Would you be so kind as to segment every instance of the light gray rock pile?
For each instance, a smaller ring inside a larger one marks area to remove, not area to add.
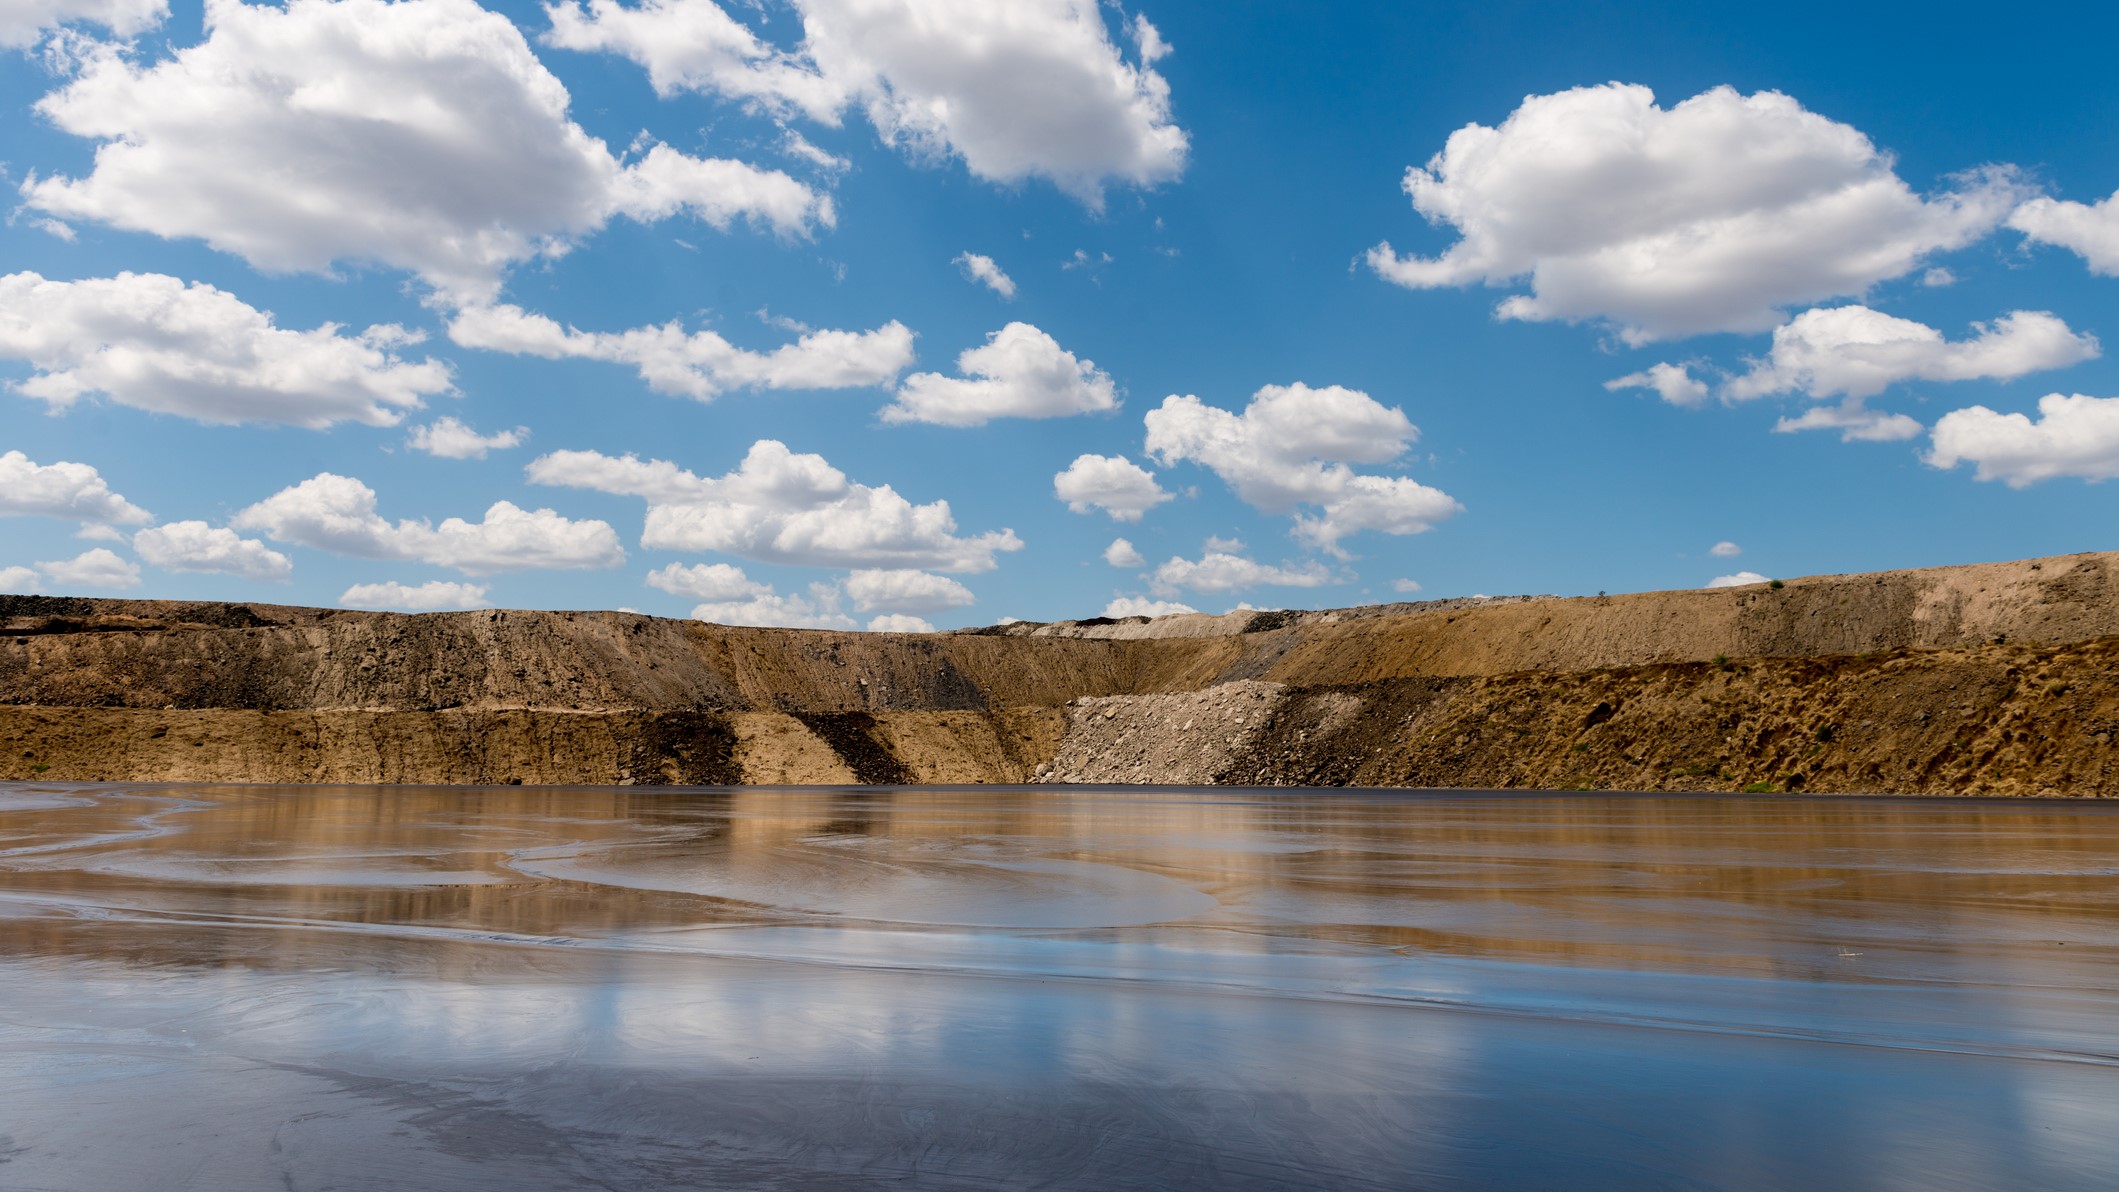
[[[1253,749],[1286,707],[1289,692],[1285,684],[1248,680],[1221,684],[1198,691],[1142,696],[1083,697],[1067,704],[1068,727],[1054,760],[1037,772],[1034,782],[1205,785],[1213,783]]]

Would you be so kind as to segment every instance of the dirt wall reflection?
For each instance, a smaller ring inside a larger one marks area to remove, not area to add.
[[[2019,802],[1468,795],[1170,788],[641,789],[0,785],[0,1186],[281,1188],[864,1187],[879,1179],[935,1186],[1180,1187],[2098,1186],[2118,1161],[2119,806]]]

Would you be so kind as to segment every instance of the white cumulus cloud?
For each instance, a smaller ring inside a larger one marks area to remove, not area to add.
[[[1048,418],[1116,409],[1116,386],[1110,376],[1061,347],[1050,335],[1027,323],[1012,322],[990,336],[986,344],[964,351],[957,359],[962,378],[922,372],[908,376],[881,417],[890,422],[922,422],[957,427],[978,426],[1001,417]]]
[[[772,585],[751,580],[740,568],[727,564],[672,565],[650,573],[646,581],[649,586],[702,601],[691,613],[692,618],[726,624],[851,630],[857,624],[840,610],[842,597],[851,597],[858,612],[871,612],[881,608],[929,612],[974,602],[970,592],[955,581],[915,570],[855,570],[842,584],[811,583],[807,595],[779,595]],[[893,632],[934,632],[932,624],[902,612],[875,616],[868,625],[869,630]]]
[[[2119,275],[2119,191],[2102,201],[2092,205],[2040,196],[2025,202],[2011,214],[2007,224],[2033,241],[2066,248],[2083,257],[2092,272],[2105,275]]]
[[[525,510],[505,500],[493,503],[479,523],[452,516],[437,526],[423,520],[387,521],[376,512],[377,493],[359,480],[326,472],[283,490],[235,514],[233,528],[259,530],[274,540],[362,558],[420,561],[473,574],[532,569],[574,569],[617,566],[625,557],[614,530],[604,521],[567,519],[550,509]]]
[[[704,601],[723,602],[744,600],[772,592],[772,586],[751,580],[740,568],[729,564],[700,564],[688,566],[672,563],[649,574],[645,580],[646,585],[670,593]]]
[[[69,560],[38,562],[35,569],[44,577],[47,586],[55,590],[86,588],[121,589],[136,587],[140,582],[140,570],[137,564],[122,558],[107,548],[93,548]]]
[[[903,614],[886,614],[873,617],[865,627],[870,632],[911,633],[936,633],[935,625],[921,617]]]
[[[1703,586],[1710,589],[1745,586],[1770,582],[1769,577],[1750,571],[1740,571],[1733,574],[1716,577]]]
[[[831,584],[812,584],[808,596],[775,594],[769,587],[763,593],[742,599],[701,603],[689,614],[693,619],[728,625],[845,630],[857,629],[857,623],[839,610],[839,592]]]
[[[1838,430],[1843,442],[1869,441],[1876,442],[1901,441],[1917,437],[1924,429],[1921,423],[1907,415],[1868,408],[1862,398],[1850,397],[1836,404],[1815,406],[1798,415],[1779,419],[1772,429],[1777,433],[1793,433],[1811,430]]]
[[[450,339],[462,346],[551,359],[578,358],[628,364],[656,391],[706,401],[729,389],[834,389],[888,385],[913,359],[913,332],[895,320],[871,331],[814,330],[768,353],[739,349],[713,330],[686,332],[678,321],[617,332],[583,332],[512,305],[498,304],[468,307],[454,315],[449,328]]]
[[[167,571],[227,574],[249,579],[278,582],[290,579],[293,567],[288,557],[253,539],[245,539],[226,527],[212,527],[202,520],[186,520],[137,531],[132,540],[133,549],[146,563]]]
[[[1178,177],[1185,165],[1188,137],[1172,120],[1169,85],[1151,64],[1169,49],[1144,18],[1133,23],[1137,61],[1126,61],[1108,35],[1100,5],[1082,0],[1022,0],[1002,5],[980,0],[801,0],[808,53],[823,75],[848,87],[886,140],[923,153],[958,155],[975,176],[1002,184],[1040,176],[1095,207],[1108,180],[1147,186]]]
[[[1111,600],[1102,611],[1101,616],[1113,618],[1142,617],[1152,618],[1171,615],[1195,613],[1200,610],[1176,601],[1150,599],[1137,596],[1118,596]]]
[[[1407,578],[1396,578],[1391,583],[1391,587],[1394,592],[1401,594],[1416,594],[1423,590],[1420,582]]]
[[[844,581],[843,590],[858,612],[885,610],[910,613],[933,612],[976,604],[976,596],[957,580],[915,569],[856,569]]]
[[[1172,495],[1161,488],[1152,473],[1123,457],[1082,454],[1054,478],[1055,495],[1075,513],[1086,514],[1100,508],[1116,522],[1137,522],[1156,505],[1172,499]]]
[[[1445,493],[1407,478],[1356,474],[1349,465],[1386,463],[1404,454],[1419,432],[1399,409],[1384,406],[1365,393],[1336,386],[1316,388],[1298,384],[1261,387],[1241,414],[1206,405],[1194,396],[1171,396],[1144,417],[1147,452],[1161,463],[1196,462],[1213,470],[1243,501],[1268,514],[1287,514],[1308,505],[1319,513],[1296,515],[1296,538],[1335,555],[1345,555],[1340,541],[1363,530],[1403,536],[1423,532],[1460,511],[1461,506]]]
[[[958,157],[976,177],[1003,184],[1045,178],[1095,208],[1107,183],[1152,185],[1178,177],[1185,165],[1188,137],[1173,121],[1168,83],[1152,66],[1170,50],[1154,26],[1137,15],[1126,27],[1136,51],[1130,62],[1110,36],[1100,5],[1081,0],[795,0],[804,26],[804,41],[792,51],[771,47],[709,0],[650,0],[631,8],[609,0],[549,5],[552,45],[620,53],[645,67],[658,91],[695,90],[748,101],[784,117],[797,113],[834,126],[857,105],[887,142],[929,158]]]
[[[2119,476],[2119,399],[2054,393],[2040,398],[2036,420],[2021,413],[2001,413],[1980,405],[1945,413],[1932,430],[1932,447],[1925,461],[1938,468],[1952,468],[1963,462],[1975,463],[1978,480],[2001,480],[2014,489],[2042,481],[2067,477],[2099,481]]]
[[[1260,586],[1313,588],[1345,581],[1314,561],[1299,565],[1272,566],[1229,552],[1209,548],[1197,561],[1174,556],[1157,567],[1150,579],[1151,590],[1158,596],[1170,596],[1184,590],[1200,592],[1221,592]]]
[[[1715,543],[1708,552],[1712,557],[1721,558],[1733,558],[1742,554],[1742,547],[1733,541],[1723,540]]]
[[[851,159],[832,154],[810,141],[799,132],[789,129],[784,132],[778,148],[785,155],[807,164],[822,174],[835,176],[851,168]]]
[[[1807,310],[1774,331],[1770,356],[1724,386],[1725,395],[1736,401],[1789,391],[1819,398],[1834,396],[1866,398],[1904,381],[2007,380],[2040,370],[2063,367],[2098,357],[2100,348],[2095,336],[2073,333],[2064,321],[2048,312],[2014,311],[1990,323],[1973,324],[1973,337],[1951,343],[1933,327],[1857,305]]]
[[[1021,549],[1023,543],[1009,528],[961,538],[947,500],[915,505],[886,485],[870,486],[854,482],[819,455],[794,453],[778,440],[761,440],[753,444],[736,470],[719,477],[701,477],[668,461],[610,456],[591,451],[560,451],[536,459],[526,471],[531,482],[643,497],[649,502],[641,544],[650,549],[716,551],[765,563],[858,568],[914,568],[952,572],[992,571],[996,553]]]
[[[113,491],[95,467],[82,463],[62,461],[47,465],[37,464],[20,451],[12,450],[0,455],[0,516],[40,516],[102,524],[143,524],[154,520],[150,514]]]
[[[710,93],[755,103],[777,113],[799,110],[812,118],[832,122],[850,99],[842,86],[819,75],[811,63],[771,46],[711,0],[649,0],[630,6],[611,0],[564,1],[544,7],[552,26],[542,39],[547,45],[578,51],[617,53],[644,67],[657,94],[667,97],[686,91]]]
[[[1013,300],[1017,291],[1016,284],[991,257],[967,251],[953,259],[967,278],[985,285],[1003,298]]]
[[[340,596],[339,603],[345,607],[361,609],[417,612],[478,609],[487,606],[487,586],[448,581],[431,581],[415,586],[390,581],[352,585]]]
[[[205,40],[150,64],[111,54],[91,57],[68,84],[38,102],[37,111],[63,131],[98,142],[93,169],[85,177],[30,177],[21,188],[28,205],[63,218],[87,219],[170,238],[196,238],[269,271],[327,271],[335,262],[374,263],[411,271],[452,295],[491,294],[507,266],[537,255],[555,255],[619,215],[650,222],[685,212],[718,228],[742,218],[792,236],[833,221],[829,200],[785,174],[730,160],[694,158],[659,144],[626,163],[568,118],[569,95],[507,19],[468,0],[296,0],[281,6],[207,0]]]
[[[1930,254],[1964,246],[1992,232],[2027,193],[2013,171],[1998,168],[1959,178],[1953,191],[1923,197],[1895,175],[1892,158],[1856,129],[1807,110],[1786,94],[1714,88],[1665,110],[1647,87],[1615,83],[1529,97],[1497,128],[1472,123],[1456,131],[1426,166],[1409,169],[1403,184],[1417,213],[1460,236],[1440,257],[1404,256],[1379,243],[1367,260],[1383,278],[1414,289],[1528,281],[1528,290],[1502,302],[1501,316],[1529,320],[1606,320],[1632,344],[1717,331],[1763,331],[1780,323],[1782,307],[1855,294],[1919,268]]]
[[[1146,559],[1130,541],[1124,538],[1116,538],[1105,550],[1102,557],[1108,565],[1119,568],[1136,568],[1145,566]]]
[[[0,592],[15,593],[42,593],[46,586],[43,579],[34,568],[16,565],[0,568]]]
[[[1687,365],[1666,363],[1656,363],[1647,369],[1604,382],[1606,391],[1634,388],[1651,390],[1668,403],[1679,406],[1695,406],[1704,401],[1709,392],[1709,385],[1691,375]]]
[[[484,436],[454,416],[443,416],[432,423],[415,427],[406,441],[410,447],[442,458],[457,459],[484,458],[489,451],[517,447],[528,437],[528,429],[520,426]]]
[[[22,272],[0,277],[0,356],[28,361],[37,374],[12,386],[59,409],[97,392],[121,404],[210,423],[275,422],[319,429],[341,421],[390,426],[429,395],[451,391],[449,367],[432,359],[404,360],[397,351],[420,337],[396,325],[377,325],[351,336],[330,323],[305,332],[277,327],[271,316],[216,288],[159,274],[132,274],[69,282]]]
[[[46,31],[65,25],[83,23],[99,25],[121,38],[131,37],[159,25],[168,16],[167,0],[7,0],[0,8],[0,48],[24,48],[35,44]]]
[[[1336,386],[1317,388],[1298,384],[1261,387],[1241,414],[1209,406],[1194,396],[1171,396],[1145,416],[1147,451],[1165,462],[1190,461],[1205,465],[1227,482],[1240,498],[1267,513],[1285,513],[1302,504],[1322,504],[1344,488],[1346,463],[1385,463],[1402,455],[1417,437],[1417,430],[1399,409],[1383,406],[1365,393]]]

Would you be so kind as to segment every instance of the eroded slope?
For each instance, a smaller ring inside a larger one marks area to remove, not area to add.
[[[0,596],[0,777],[387,782],[876,783],[1067,781],[1320,783],[1698,789],[1770,783],[1781,789],[2113,793],[2107,748],[2119,722],[2111,691],[2119,556],[2101,554],[1951,568],[1791,580],[1784,587],[1380,606],[1360,609],[1075,622],[921,636],[736,628],[618,613],[487,611],[410,616],[256,605]]]

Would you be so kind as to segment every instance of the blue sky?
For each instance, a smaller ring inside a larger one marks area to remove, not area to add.
[[[2119,467],[2119,372],[2107,350],[2119,247],[2119,113],[2105,63],[2119,20],[2100,7],[2010,24],[1986,9],[1593,5],[1076,4],[1058,0],[672,0],[645,5],[298,0],[285,6],[146,0],[33,0],[0,17],[0,157],[13,198],[0,255],[0,589],[380,607],[626,608],[736,622],[914,629],[1172,608],[1319,607],[1480,593],[1621,591],[2106,549]]]

